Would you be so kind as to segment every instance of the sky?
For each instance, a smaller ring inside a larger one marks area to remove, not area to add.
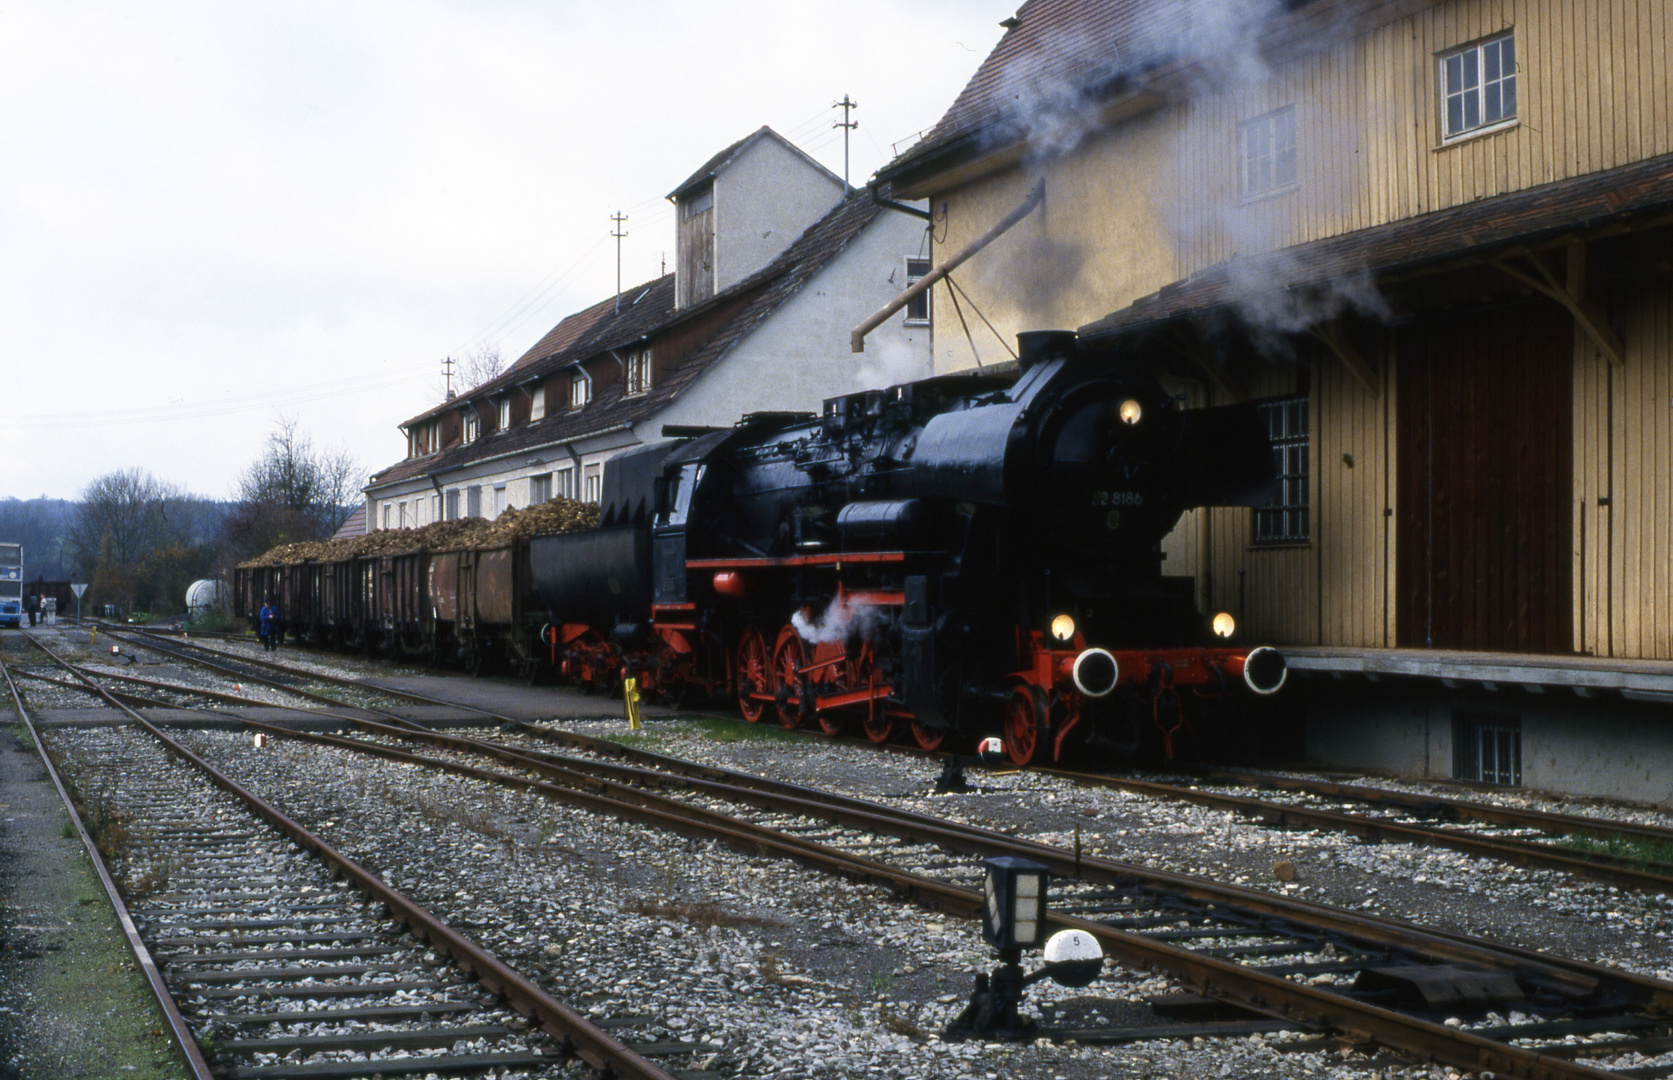
[[[848,171],[859,184],[936,122],[997,41],[1018,0],[861,0],[814,4],[767,0],[547,2],[118,2],[0,1],[0,496],[76,498],[95,476],[136,466],[199,496],[228,497],[277,424],[290,420],[321,449],[347,450],[369,474],[405,455],[398,423],[442,399],[441,359],[491,348],[513,361],[563,316],[614,293],[617,261],[611,214],[626,213],[622,282],[648,281],[672,262],[673,214],[664,196],[715,152],[767,123],[840,175],[844,163],[838,99],[858,101]]]

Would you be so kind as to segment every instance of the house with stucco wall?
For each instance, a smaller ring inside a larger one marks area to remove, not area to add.
[[[847,346],[850,326],[889,301],[927,269],[925,220],[865,189],[846,193],[843,181],[766,126],[712,157],[670,192],[676,215],[676,272],[626,289],[562,320],[500,375],[403,422],[406,457],[374,475],[365,491],[369,528],[404,528],[467,516],[486,517],[560,496],[598,501],[604,460],[623,449],[664,437],[664,427],[730,426],[749,412],[818,410],[826,398],[930,374],[928,310],[909,307],[873,335],[870,352],[856,357]]]

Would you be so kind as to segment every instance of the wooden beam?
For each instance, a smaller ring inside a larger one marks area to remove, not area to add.
[[[1595,343],[1615,367],[1625,367],[1625,343],[1608,325],[1600,313],[1585,299],[1585,249],[1583,241],[1574,240],[1568,244],[1566,280],[1560,283],[1542,259],[1530,252],[1522,255],[1538,273],[1538,278],[1510,264],[1510,255],[1493,260],[1493,265],[1508,275],[1563,305],[1577,324]]]
[[[1374,397],[1381,397],[1381,378],[1377,371],[1342,334],[1339,319],[1308,327],[1309,334],[1328,348],[1341,362],[1362,386]]]
[[[1179,328],[1177,332],[1163,335],[1162,339],[1168,347],[1200,371],[1214,389],[1232,403],[1239,403],[1247,399],[1247,392],[1240,384],[1205,355],[1199,339],[1187,328]]]

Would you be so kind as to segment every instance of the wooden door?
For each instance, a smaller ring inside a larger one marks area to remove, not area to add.
[[[1398,641],[1401,646],[1464,650],[1570,653],[1570,538],[1572,331],[1566,312],[1545,301],[1478,308],[1422,318],[1401,333],[1399,370]]]

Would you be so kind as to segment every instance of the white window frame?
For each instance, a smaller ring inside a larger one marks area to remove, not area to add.
[[[1295,108],[1293,103],[1242,122],[1238,127],[1238,184],[1241,202],[1250,202],[1292,191],[1299,187],[1299,170]]]
[[[475,442],[480,436],[481,424],[480,417],[474,409],[467,408],[464,412],[463,431],[463,441],[467,444]]]
[[[584,490],[583,501],[597,505],[601,502],[601,465],[595,465],[586,466],[583,477]]]
[[[546,414],[546,400],[544,384],[536,383],[531,391],[530,418],[531,423],[543,419]]]
[[[570,390],[570,410],[575,411],[583,409],[590,399],[590,382],[584,373],[579,371],[571,373]]]
[[[931,324],[930,294],[932,290],[926,291],[905,305],[904,324],[908,326],[927,326]],[[931,260],[927,258],[906,257],[904,264],[904,275],[907,289],[910,288],[931,271]]]
[[[1438,120],[1444,144],[1504,129],[1518,123],[1518,78],[1514,31],[1507,31],[1437,55]],[[1505,64],[1507,46],[1509,63]]]
[[[528,477],[529,491],[528,501],[530,506],[537,506],[549,501],[552,496],[552,473],[548,472]]]
[[[641,351],[630,352],[626,355],[624,369],[624,396],[639,396],[647,393],[651,383],[651,352],[648,348]]]
[[[511,402],[509,393],[500,397],[498,404],[498,430],[507,430],[511,425]]]
[[[564,498],[573,500],[576,496],[575,477],[575,469],[571,467],[564,467],[556,470],[555,483],[555,490],[557,495]]]
[[[382,529],[387,530],[391,528],[391,520],[392,504],[387,502],[381,505],[382,517]]]

